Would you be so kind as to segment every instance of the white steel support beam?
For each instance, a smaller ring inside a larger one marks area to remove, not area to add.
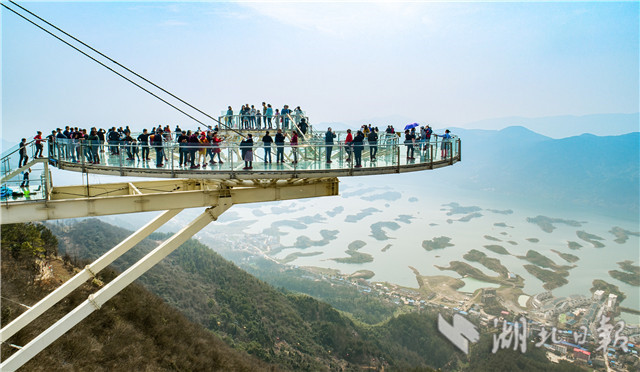
[[[19,316],[10,323],[0,330],[0,342],[5,342],[16,333],[51,307],[56,304],[70,293],[110,264],[160,227],[170,220],[179,213],[181,209],[167,210],[135,232],[95,261],[91,264],[86,266],[85,268]]]
[[[1,371],[15,371],[53,342],[96,310],[100,309],[102,305],[172,252],[192,236],[217,218],[232,205],[232,197],[221,198],[216,206],[207,209],[198,217],[116,278],[94,294],[90,295],[88,299],[73,310],[3,362],[0,366]]]
[[[202,207],[217,205],[221,198],[232,196],[235,204],[297,199],[313,197],[338,195],[338,178],[324,178],[322,179],[301,179],[299,183],[292,184],[282,181],[273,184],[267,183],[263,186],[242,183],[236,186],[232,183],[226,183],[189,180],[156,181],[138,182],[132,183],[141,194],[130,195],[130,184],[101,184],[88,187],[90,196],[86,197],[87,187],[76,186],[54,187],[50,200],[2,203],[0,216],[2,224],[95,216]]]

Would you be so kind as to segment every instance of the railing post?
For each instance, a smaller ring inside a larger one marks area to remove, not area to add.
[[[121,145],[122,144],[118,143],[116,148],[117,150],[117,154],[119,162],[119,167],[121,177],[123,174],[123,167],[122,150]]]
[[[175,178],[174,165],[174,146],[172,145],[170,145],[170,155],[169,160],[171,164],[171,174],[173,178]]]
[[[400,173],[400,155],[401,151],[400,146],[400,141],[397,141],[394,145],[397,151],[396,150],[397,158],[397,168],[396,173]]]
[[[430,169],[433,169],[434,151],[434,145],[432,144],[429,145],[430,157]]]

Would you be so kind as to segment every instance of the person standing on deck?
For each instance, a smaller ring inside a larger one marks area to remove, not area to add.
[[[248,170],[252,169],[253,153],[253,143],[252,134],[248,134],[246,139],[242,140],[240,144],[241,155],[245,163],[244,170]]]
[[[31,170],[31,168],[29,168],[23,172],[23,180],[20,186],[20,188],[28,188],[29,186],[29,177]]]
[[[345,141],[345,145],[347,154],[347,158],[346,160],[347,162],[351,161],[352,144],[353,140],[353,136],[351,132],[351,129],[347,129],[347,135]]]
[[[405,130],[405,140],[404,142],[407,148],[407,152],[406,156],[407,160],[411,160],[415,159],[414,156],[414,145],[415,137],[409,130]]]
[[[277,163],[284,163],[284,144],[286,136],[286,134],[283,134],[281,129],[279,128],[278,127],[277,132],[275,137],[276,151],[277,149],[276,156]]]
[[[218,138],[217,131],[213,133],[213,134],[211,142],[212,143],[214,156],[217,155],[219,164],[223,164],[224,163],[221,159],[221,153],[220,144],[223,140],[223,138],[219,137]],[[216,161],[214,161],[212,156],[212,164],[216,164]]]
[[[162,167],[164,166],[163,161],[164,157],[163,146],[163,136],[162,129],[157,129],[156,132],[153,137],[152,145],[154,148],[156,152],[156,167]]]
[[[199,136],[199,131],[195,131],[197,132],[193,132],[189,138],[188,142],[189,154],[191,164],[190,169],[194,169],[199,168],[199,164],[196,164],[196,156],[200,142],[199,144],[198,134]]]
[[[363,145],[364,135],[362,131],[358,131],[352,143],[353,144],[353,148],[355,159],[355,167],[357,168],[361,168],[362,166],[361,161],[362,163],[362,155],[361,157],[362,151],[364,146]]]
[[[233,111],[231,106],[228,106],[228,109],[226,113],[225,120],[227,127],[231,128],[232,127]]]
[[[271,163],[272,159],[271,154],[271,145],[273,142],[273,138],[270,136],[269,131],[266,131],[265,135],[263,136],[262,141],[264,145],[265,156],[264,159],[265,164],[268,163],[266,162]]]
[[[291,149],[293,157],[293,164],[297,164],[298,162],[298,135],[297,130],[293,130],[292,132],[292,136],[290,140]]]
[[[37,158],[42,157],[43,148],[42,141],[42,133],[41,131],[37,131],[37,133],[35,137],[34,136],[36,150],[33,158]]]
[[[336,139],[336,134],[333,132],[331,127],[330,126],[325,134],[326,156],[326,162],[327,164],[332,163],[331,158],[332,149],[334,142],[335,137]]]
[[[265,125],[269,124],[268,125],[268,129],[272,129],[272,122],[273,110],[271,104],[268,104],[266,109],[265,116],[266,117],[265,120],[266,120]]]
[[[370,158],[371,162],[376,161],[378,135],[376,129],[372,128],[367,136],[368,143],[369,143],[370,154]]]
[[[262,102],[262,115],[264,120],[265,130],[266,128],[267,123],[266,118],[267,110],[267,106],[266,102]]]
[[[148,161],[150,160],[149,155],[149,135],[147,129],[143,129],[143,131],[137,138],[138,142],[139,142],[142,149],[141,154],[142,152],[142,160],[144,161]]]
[[[26,143],[26,138],[22,138],[20,143],[19,146],[19,154],[20,158],[19,159],[18,168],[19,168],[27,164],[28,159]]]

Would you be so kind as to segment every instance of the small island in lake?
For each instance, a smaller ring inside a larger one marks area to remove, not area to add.
[[[499,245],[484,245],[483,247],[493,252],[504,255],[510,255],[510,253],[503,247]]]
[[[559,271],[559,272],[543,269],[535,265],[528,264],[523,266],[528,272],[543,282],[543,288],[550,290],[560,287],[568,283],[566,277],[570,274],[566,271]]]
[[[338,230],[321,230],[320,235],[322,236],[322,240],[315,241],[306,236],[298,236],[295,243],[294,243],[293,247],[297,248],[302,249],[308,248],[314,246],[323,246],[328,245],[330,241],[335,240],[339,232]]]
[[[348,278],[357,279],[363,279],[368,280],[375,276],[374,272],[370,270],[359,270],[348,276],[350,277]]]
[[[343,212],[344,211],[344,207],[342,206],[338,206],[329,211],[327,211],[324,213],[330,217],[334,217],[338,214]]]
[[[354,215],[347,215],[345,219],[345,222],[354,223],[359,221],[377,212],[382,212],[382,211],[376,208],[367,208]]]
[[[492,212],[498,214],[508,215],[513,214],[513,210],[509,209],[505,210],[487,209],[486,209],[487,211]]]
[[[484,235],[484,238],[488,240],[501,242],[502,240],[499,239],[492,236],[486,235]]]
[[[574,241],[568,241],[567,244],[568,244],[568,248],[573,250],[577,250],[581,248],[582,246],[582,245]]]
[[[476,262],[480,263],[487,268],[499,274],[504,275],[506,278],[509,272],[509,271],[506,267],[502,265],[499,259],[489,257],[482,252],[474,249],[471,250],[462,257],[469,261]]]
[[[480,207],[474,206],[464,207],[455,202],[452,202],[448,204],[443,204],[443,206],[447,206],[450,207],[447,213],[448,217],[454,214],[468,214],[481,211],[482,210]]]
[[[581,227],[581,222],[573,220],[568,220],[557,218],[552,218],[540,215],[534,218],[528,217],[526,221],[537,225],[545,232],[550,233],[556,228],[553,224],[562,223],[570,226],[577,227]]]
[[[369,254],[359,252],[357,251],[366,245],[365,241],[357,240],[352,242],[348,246],[348,248],[345,252],[351,257],[337,258],[333,258],[332,260],[340,263],[355,264],[371,262],[373,261],[373,256]]]
[[[629,238],[629,236],[640,236],[640,232],[634,232],[623,229],[617,226],[612,228],[609,232],[609,233],[613,234],[616,238],[614,241],[617,243],[622,244],[626,242]]]
[[[285,264],[293,261],[300,257],[306,257],[311,256],[320,255],[324,252],[316,252],[295,252],[288,255],[283,259],[279,260],[281,264]]]
[[[451,240],[451,238],[444,236],[440,236],[442,237],[435,237],[431,240],[425,240],[422,242],[422,246],[425,250],[430,251],[437,249],[442,249],[453,246],[455,245],[448,242],[452,241]]]
[[[627,260],[626,261],[618,262],[618,264],[623,271],[616,270],[612,270],[608,272],[610,276],[616,279],[633,286],[640,286],[640,266],[633,265],[633,261]]]
[[[507,277],[499,276],[488,276],[478,269],[466,263],[459,261],[451,261],[448,267],[443,267],[436,265],[434,266],[440,270],[450,270],[456,272],[463,277],[468,276],[478,280],[513,287],[524,287],[524,279],[518,275],[515,279],[507,279]]]
[[[552,249],[551,251],[557,254],[566,261],[570,263],[572,263],[577,262],[580,258],[577,256],[571,254],[559,252],[559,251]]]
[[[383,221],[381,222],[376,222],[370,226],[371,232],[370,236],[374,237],[376,240],[381,241],[392,239],[386,233],[383,229],[389,229],[394,231],[399,229],[400,227],[399,223],[388,221]]]
[[[532,263],[541,267],[548,268],[557,271],[565,271],[572,268],[572,266],[561,266],[557,265],[554,261],[534,250],[529,250],[526,254],[526,256],[518,256],[518,258],[527,260]]]
[[[620,303],[626,299],[626,295],[621,291],[618,286],[609,283],[602,280],[597,279],[592,281],[592,288],[589,290],[593,293],[597,290],[602,290],[605,292],[605,296],[608,296],[608,294],[615,294],[618,298],[618,303]]]
[[[537,238],[526,238],[526,240],[532,243],[538,243],[540,240]]]
[[[599,241],[601,241],[605,239],[603,238],[593,234],[588,233],[584,231],[577,231],[576,233],[579,238],[587,242],[592,244],[595,248],[600,248],[605,247],[605,245]]]

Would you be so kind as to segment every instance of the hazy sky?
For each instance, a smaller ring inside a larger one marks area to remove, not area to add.
[[[638,2],[533,3],[429,2],[408,3],[260,2],[245,3],[215,2],[182,3],[156,2],[57,3],[19,2],[25,7],[210,114],[216,116],[230,104],[236,111],[242,103],[302,106],[314,122],[343,122],[398,115],[417,121],[460,126],[477,120],[509,116],[529,117],[639,112]],[[36,130],[71,124],[82,126],[131,125],[135,130],[154,124],[178,124],[188,127],[198,125],[2,7],[2,139],[13,140]]]

